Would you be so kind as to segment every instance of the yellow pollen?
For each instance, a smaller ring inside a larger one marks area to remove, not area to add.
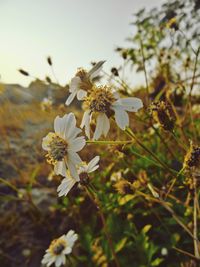
[[[53,240],[50,245],[49,249],[51,253],[52,254],[56,256],[60,255],[65,248],[66,248],[67,244],[65,240],[60,238]]]
[[[48,145],[50,149],[46,156],[47,158],[47,162],[54,165],[59,161],[62,161],[64,157],[65,157],[67,153],[67,149],[68,145],[66,141],[57,134],[53,134],[50,136],[50,140]]]
[[[116,100],[109,87],[105,86],[100,86],[102,87],[94,87],[92,91],[89,96],[85,98],[84,104],[86,109],[90,109],[92,113],[93,112],[99,112],[106,113],[106,114],[111,112],[111,110],[110,108],[113,102]]]

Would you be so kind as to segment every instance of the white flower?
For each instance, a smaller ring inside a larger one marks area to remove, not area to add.
[[[82,100],[87,96],[87,92],[92,86],[92,80],[97,77],[102,69],[102,67],[105,61],[99,61],[89,72],[85,72],[85,71],[81,69],[79,70],[74,78],[72,78],[69,89],[70,94],[65,104],[68,105],[74,100],[74,99],[76,95],[78,100]]]
[[[82,161],[77,152],[81,150],[85,145],[85,139],[83,136],[77,137],[77,135],[82,131],[76,127],[76,119],[74,114],[70,113],[61,118],[57,116],[54,121],[54,127],[55,133],[50,132],[47,136],[43,138],[42,145],[44,150],[48,151],[47,156],[47,160],[49,163],[54,165],[55,174],[60,174],[65,177],[66,173],[66,167],[68,168],[72,176],[78,179],[78,175],[76,167],[77,163],[78,164]]]
[[[48,267],[55,263],[55,266],[58,267],[65,264],[66,260],[66,255],[70,254],[74,245],[74,244],[78,237],[76,233],[72,230],[71,230],[65,235],[63,235],[57,239],[53,240],[50,245],[48,249],[47,248],[46,253],[44,256],[42,260],[42,264],[46,265]]]
[[[74,178],[73,176],[68,173],[66,173],[66,175],[64,179],[63,179],[61,183],[58,187],[57,192],[58,190],[58,196],[60,197],[64,195],[65,197],[68,193],[77,182],[82,184],[87,183],[89,179],[88,174],[89,174],[94,171],[99,167],[98,163],[100,158],[99,156],[95,156],[87,165],[85,162],[83,162],[79,165],[78,172],[79,176],[78,178]]]
[[[142,101],[138,98],[133,97],[125,98],[120,98],[116,94],[112,93],[109,87],[103,86],[105,87],[97,87],[93,90],[89,96],[84,99],[86,110],[84,113],[81,124],[81,128],[85,127],[85,132],[87,137],[90,138],[90,124],[92,117],[93,113],[97,114],[96,119],[96,127],[93,138],[94,140],[98,140],[101,135],[107,136],[107,134],[110,128],[110,123],[109,118],[114,115],[117,124],[123,131],[129,124],[129,117],[127,111],[132,112],[136,112],[143,107]]]

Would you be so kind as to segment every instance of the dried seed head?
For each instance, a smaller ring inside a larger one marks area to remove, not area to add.
[[[117,77],[118,75],[119,77],[119,74],[117,68],[113,67],[112,69],[111,67],[111,72],[113,75]]]
[[[91,90],[93,86],[93,84],[90,80],[88,76],[88,74],[83,68],[79,68],[76,73],[75,76],[80,78],[81,81],[79,85],[80,89],[90,92],[88,91],[92,91]]]
[[[23,75],[25,76],[29,76],[29,73],[26,71],[22,69],[17,70]]]
[[[47,61],[50,66],[54,65],[52,63],[51,57],[47,57]]]
[[[184,161],[184,167],[187,169],[195,168],[199,168],[200,166],[200,147],[198,146],[193,145],[193,144],[191,141],[190,148],[185,156]]]
[[[46,80],[48,83],[52,83],[52,82],[49,76],[46,76]]]
[[[175,115],[173,111],[172,107],[168,102],[160,101],[158,102],[153,102],[150,107],[150,110],[151,114],[156,122],[165,130],[168,131],[172,131],[174,127],[175,121]]]
[[[133,194],[133,188],[131,183],[124,179],[120,179],[122,180],[117,181],[114,185],[115,188],[118,193],[123,195],[132,194]]]

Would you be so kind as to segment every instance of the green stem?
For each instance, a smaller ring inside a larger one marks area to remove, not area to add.
[[[138,145],[139,145],[147,152],[158,162],[164,167],[162,168],[164,168],[172,174],[176,174],[177,172],[169,167],[169,166],[162,161],[150,150],[141,142],[138,139],[129,127],[128,126],[125,130],[126,133],[133,138],[134,138]]]
[[[97,194],[93,191],[92,187],[88,185],[89,186],[85,186],[86,191],[88,195],[91,200],[95,205],[98,209],[99,214],[102,222],[105,233],[105,235],[108,241],[109,246],[112,253],[113,258],[115,262],[116,267],[120,267],[120,265],[114,249],[113,242],[111,236],[108,231],[105,217],[102,211],[101,204],[98,198],[97,199]]]
[[[108,145],[119,145],[128,144],[133,142],[133,140],[123,141],[118,140],[114,141],[110,141],[98,140],[99,141],[95,140],[87,140],[86,143],[89,144],[93,144]]]
[[[199,248],[198,231],[198,226],[197,209],[198,201],[197,184],[197,179],[193,174],[193,183],[194,191],[193,204],[194,202],[193,207],[193,227],[194,243],[194,254],[199,260],[200,258]]]
[[[179,146],[181,148],[185,151],[189,150],[188,149],[184,144],[179,142],[178,137],[176,135],[174,131],[171,132],[171,133],[174,139]]]
[[[19,189],[18,191],[17,187],[14,186],[14,185],[7,181],[2,178],[0,178],[0,182],[1,182],[6,185],[13,189],[14,191],[19,192]]]
[[[183,167],[178,173],[177,175],[173,180],[166,194],[165,198],[167,198],[167,197],[173,188],[176,182],[179,177],[183,172],[185,168]]]
[[[132,146],[131,148],[131,153],[141,158],[143,158],[143,159],[152,163],[158,167],[164,168],[163,167],[163,166],[159,164],[155,161],[147,157],[140,154],[133,150]]]

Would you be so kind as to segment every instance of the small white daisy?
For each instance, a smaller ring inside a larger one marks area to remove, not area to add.
[[[65,197],[75,184],[75,183],[86,184],[88,183],[89,179],[88,173],[89,174],[99,168],[98,161],[99,163],[100,157],[98,156],[96,156],[87,164],[84,162],[81,163],[78,168],[78,172],[79,176],[77,180],[77,178],[75,178],[68,173],[66,173],[66,175],[57,189],[59,198],[60,197],[64,195]]]
[[[72,230],[71,230],[65,235],[63,235],[57,239],[53,240],[50,245],[48,249],[47,248],[46,253],[44,256],[42,260],[42,264],[46,265],[48,267],[55,263],[55,266],[58,267],[65,264],[66,260],[66,255],[70,254],[74,245],[74,244],[78,237],[76,233]]]
[[[76,95],[78,100],[83,100],[87,95],[87,91],[89,91],[92,87],[93,85],[92,80],[96,78],[99,74],[105,61],[100,61],[88,72],[82,69],[79,69],[74,78],[72,78],[69,89],[70,94],[65,104],[68,105],[74,100],[74,99]]]
[[[77,163],[78,164],[82,161],[77,152],[81,150],[85,145],[85,139],[83,136],[77,137],[77,135],[82,131],[76,127],[76,119],[74,113],[69,113],[61,118],[57,116],[54,121],[54,127],[55,133],[51,132],[45,137],[44,137],[42,142],[42,146],[44,150],[48,151],[46,156],[49,163],[54,165],[55,174],[59,174],[65,177],[66,173],[66,167],[68,168],[72,176],[78,179],[78,175],[76,167]]]
[[[96,127],[93,138],[94,140],[98,140],[101,135],[107,136],[107,134],[110,128],[110,124],[109,117],[114,116],[117,124],[123,131],[129,125],[129,117],[127,111],[132,112],[136,112],[143,107],[143,103],[142,103],[141,99],[133,97],[125,98],[120,98],[116,93],[112,93],[111,88],[104,86],[99,87],[94,87],[92,91],[89,96],[87,96],[84,100],[85,111],[82,120],[81,124],[81,128],[85,127],[85,132],[87,137],[90,138],[90,123],[92,119],[92,115],[95,114],[96,116]]]

